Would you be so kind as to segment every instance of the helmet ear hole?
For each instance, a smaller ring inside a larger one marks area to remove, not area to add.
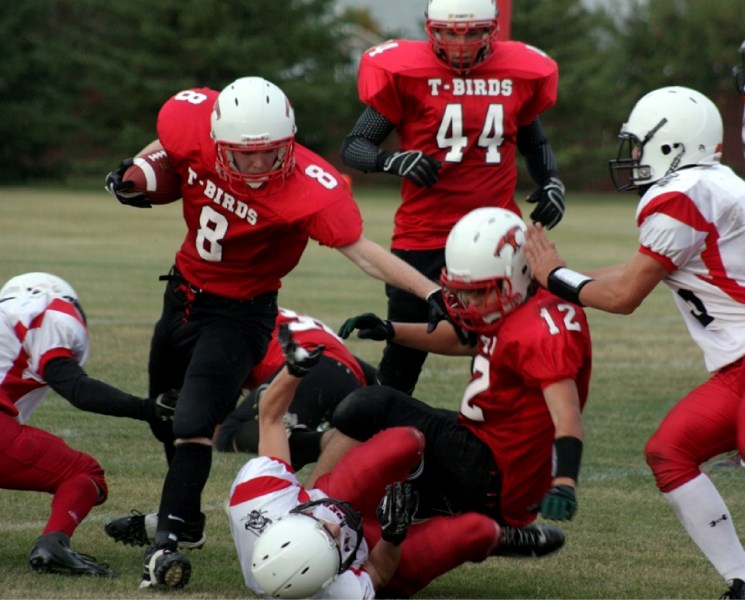
[[[708,98],[696,90],[679,86],[668,86],[649,92],[636,103],[620,132],[621,145],[616,159],[610,161],[611,175],[618,191],[643,190],[648,186],[662,180],[681,168],[691,166],[710,166],[720,163],[723,137],[723,127],[721,115],[715,104]],[[632,154],[630,158],[625,158],[621,151],[628,140],[640,140],[644,155]]]

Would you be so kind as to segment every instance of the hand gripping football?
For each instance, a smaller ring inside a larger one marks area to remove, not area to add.
[[[127,169],[123,176],[123,180],[133,182],[134,186],[130,191],[140,192],[148,196],[152,204],[164,204],[172,202],[181,198],[181,179],[170,164],[167,154],[163,149],[152,153],[134,158],[134,164]]]

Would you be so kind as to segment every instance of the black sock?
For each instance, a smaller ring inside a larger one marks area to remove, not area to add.
[[[178,540],[186,522],[191,522],[199,520],[201,505],[201,493],[207,481],[211,466],[212,450],[210,446],[194,443],[177,445],[164,483],[159,512],[158,529],[155,539],[155,545],[169,545],[168,540]]]

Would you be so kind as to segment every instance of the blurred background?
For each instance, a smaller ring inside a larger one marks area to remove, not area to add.
[[[339,167],[338,148],[361,111],[355,84],[357,61],[364,50],[394,36],[423,39],[423,18],[427,0],[194,0],[2,0],[0,8],[0,185],[34,184],[97,185],[120,160],[135,153],[155,137],[155,119],[162,102],[181,89],[206,86],[219,90],[239,76],[258,75],[275,82],[287,93],[296,110],[300,141]],[[737,50],[745,36],[745,0],[512,0],[510,37],[537,46],[553,57],[561,67],[558,105],[541,116],[568,189],[600,191],[611,189],[606,162],[616,154],[618,129],[639,96],[661,85],[686,85],[711,96],[725,118],[724,161],[745,175],[741,140],[742,101],[736,93],[729,73],[740,60]],[[399,184],[396,178],[355,174],[355,184]],[[523,172],[522,183],[532,185]]]

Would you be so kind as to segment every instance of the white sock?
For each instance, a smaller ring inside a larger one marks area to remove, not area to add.
[[[711,480],[702,473],[695,478],[670,492],[664,494],[674,513],[693,540],[711,563],[729,585],[734,578],[745,580],[745,551],[738,537],[729,510]]]

